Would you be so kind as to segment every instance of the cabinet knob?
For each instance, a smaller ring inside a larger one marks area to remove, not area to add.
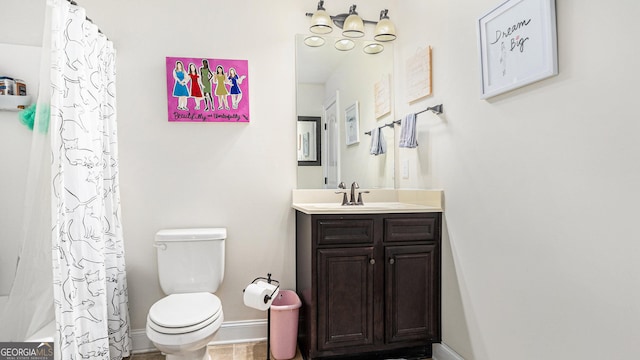
[[[390,258],[389,260],[389,264],[393,265],[395,263],[395,259],[394,258]]]
[[[369,263],[370,261],[370,264],[374,265],[375,263],[375,259],[371,258],[373,259],[370,259]]]

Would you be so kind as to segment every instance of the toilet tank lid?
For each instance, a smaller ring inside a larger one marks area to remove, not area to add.
[[[188,229],[167,229],[161,230],[156,233],[156,241],[162,241],[166,242],[175,241],[193,241],[216,240],[224,240],[227,236],[227,232],[226,228],[192,228]]]

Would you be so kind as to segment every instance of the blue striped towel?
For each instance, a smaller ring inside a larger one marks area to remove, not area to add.
[[[382,133],[382,128],[375,128],[371,130],[371,141],[370,154],[375,155],[386,154],[386,142],[383,134]]]
[[[404,116],[401,122],[401,130],[399,142],[399,147],[408,148],[414,148],[418,146],[416,135],[416,117],[415,113]]]

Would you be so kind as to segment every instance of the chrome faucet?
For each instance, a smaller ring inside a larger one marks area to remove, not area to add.
[[[362,194],[365,193],[370,193],[370,191],[366,190],[368,191],[364,191],[358,192],[358,197],[356,202],[355,205],[364,205],[362,198]]]
[[[346,205],[350,205],[350,204],[347,199],[347,195],[346,191],[337,191],[334,193],[338,194],[342,194],[343,196],[341,205],[345,206]],[[340,182],[338,186],[339,189],[345,190],[346,188],[346,186],[344,182]]]
[[[356,197],[356,190],[360,189],[360,188],[357,182],[352,182],[350,190],[350,199],[347,198],[346,185],[342,181],[338,187],[340,189],[344,191],[336,191],[335,194],[342,194],[343,196],[341,205],[345,206],[346,205],[364,205],[362,198],[362,193],[369,193],[369,191],[358,191],[357,200]]]
[[[356,205],[356,197],[355,193],[356,189],[359,189],[359,187],[358,183],[354,181],[351,185],[350,196],[350,204],[355,205]]]

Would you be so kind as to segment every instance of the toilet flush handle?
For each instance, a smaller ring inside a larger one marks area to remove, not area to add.
[[[153,245],[154,247],[159,248],[163,250],[167,250],[167,245],[164,243],[156,244],[154,243]]]

